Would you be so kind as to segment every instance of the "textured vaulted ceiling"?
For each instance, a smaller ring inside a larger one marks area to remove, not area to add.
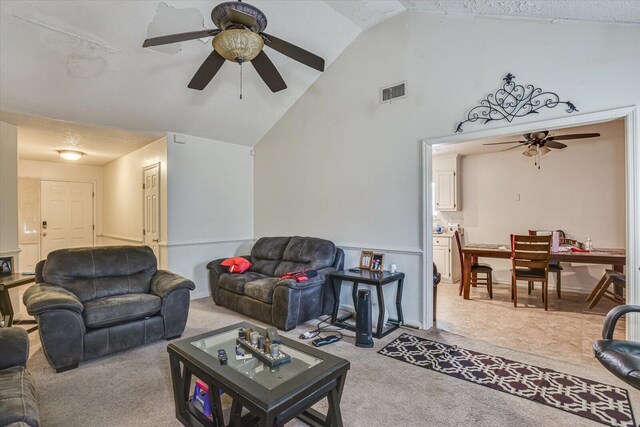
[[[219,1],[4,1],[0,2],[0,109],[61,120],[157,134],[168,130],[248,145],[255,145],[321,74],[268,48],[266,50],[288,85],[288,90],[274,94],[269,91],[250,64],[244,66],[244,100],[239,99],[239,66],[227,62],[210,85],[203,92],[187,89],[187,84],[201,63],[211,50],[209,40],[198,40],[152,49],[141,49],[142,42],[146,37],[213,27],[209,12]],[[267,32],[292,42],[324,57],[328,65],[365,29],[406,10],[433,13],[504,16],[545,19],[568,19],[594,21],[640,23],[640,2],[633,0],[401,0],[361,1],[341,0],[313,1],[251,1],[267,15],[269,22]]]

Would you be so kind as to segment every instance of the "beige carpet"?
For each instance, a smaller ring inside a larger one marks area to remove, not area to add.
[[[380,340],[375,340],[375,347],[371,349],[356,348],[351,337],[323,349],[351,361],[351,367],[347,379],[341,407],[345,426],[578,426],[601,425],[559,410],[382,356],[376,352],[400,334],[405,332],[478,351],[492,354],[628,388],[633,408],[640,408],[640,392],[628,387],[600,367],[586,369],[582,366],[494,346],[488,343],[437,330],[423,331],[401,329]],[[180,426],[175,417],[165,341],[84,363],[77,369],[56,375],[47,362],[35,334],[32,334],[32,350],[28,365],[36,380],[43,427],[72,426],[112,427],[117,426]],[[233,312],[217,306],[208,298],[192,302],[188,324],[183,338],[247,319]],[[303,331],[313,328],[311,323],[283,335],[295,338]],[[323,401],[317,409],[326,411]],[[303,425],[294,421],[288,425]]]

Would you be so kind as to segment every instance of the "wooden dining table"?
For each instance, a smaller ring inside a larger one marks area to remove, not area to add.
[[[623,272],[626,261],[626,251],[623,249],[594,249],[589,252],[551,252],[549,261],[595,264],[611,265],[615,271]],[[509,245],[494,244],[468,243],[462,249],[464,260],[464,269],[462,278],[463,282],[463,293],[464,299],[469,299],[471,278],[471,265],[478,262],[478,258],[510,259],[511,251]]]

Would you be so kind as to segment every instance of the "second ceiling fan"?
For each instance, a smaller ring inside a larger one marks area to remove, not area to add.
[[[522,154],[527,157],[535,157],[535,164],[540,170],[541,156],[553,151],[550,149],[565,149],[567,145],[557,141],[564,140],[569,140],[590,138],[599,137],[601,133],[587,133],[550,136],[548,131],[541,131],[524,134],[524,141],[513,141],[490,143],[482,144],[488,146],[492,145],[515,144],[519,144],[500,151],[506,151],[524,146],[526,147]]]
[[[256,7],[238,0],[222,3],[213,8],[211,15],[212,21],[218,29],[209,29],[150,38],[144,41],[143,48],[209,37],[213,37],[212,44],[214,49],[197,71],[187,86],[192,89],[203,90],[213,78],[226,60],[237,63],[241,65],[245,62],[250,62],[273,93],[288,88],[279,72],[263,50],[265,45],[293,59],[319,71],[324,71],[324,59],[314,54],[281,39],[263,32],[267,25],[266,16]]]

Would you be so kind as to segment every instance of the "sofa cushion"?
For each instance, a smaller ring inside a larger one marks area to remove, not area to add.
[[[37,403],[35,395],[35,390],[33,378],[25,368],[21,366],[14,366],[0,371],[0,425],[3,426],[22,422],[30,426],[39,427],[39,416]]]
[[[225,273],[221,275],[218,284],[219,287],[229,291],[240,295],[244,295],[244,291],[245,285],[248,282],[268,277],[269,276],[255,272],[249,271],[241,274],[237,274]]]
[[[279,277],[287,273],[292,272],[306,270],[317,270],[332,266],[336,255],[336,248],[333,242],[327,240],[316,238],[295,236],[291,238],[283,254],[282,260],[276,269],[274,275]]]
[[[151,294],[129,294],[100,298],[89,302],[84,305],[84,310],[83,314],[86,326],[92,328],[104,327],[127,322],[148,317],[159,312],[161,307],[161,298]]]
[[[284,252],[291,238],[289,237],[263,237],[256,242],[253,247],[251,253],[251,259],[252,265],[249,270],[270,276],[275,276],[274,272],[281,260]]]
[[[43,270],[43,279],[46,283],[60,286],[74,293],[80,301],[84,302],[103,297],[133,293],[148,293],[151,279],[157,270],[157,260],[151,248],[144,246],[120,246],[116,247],[100,247],[65,249],[57,250],[48,254]]]
[[[273,300],[273,292],[276,284],[279,280],[279,278],[274,278],[269,277],[247,282],[244,287],[244,295],[263,302],[265,303],[272,304]]]

